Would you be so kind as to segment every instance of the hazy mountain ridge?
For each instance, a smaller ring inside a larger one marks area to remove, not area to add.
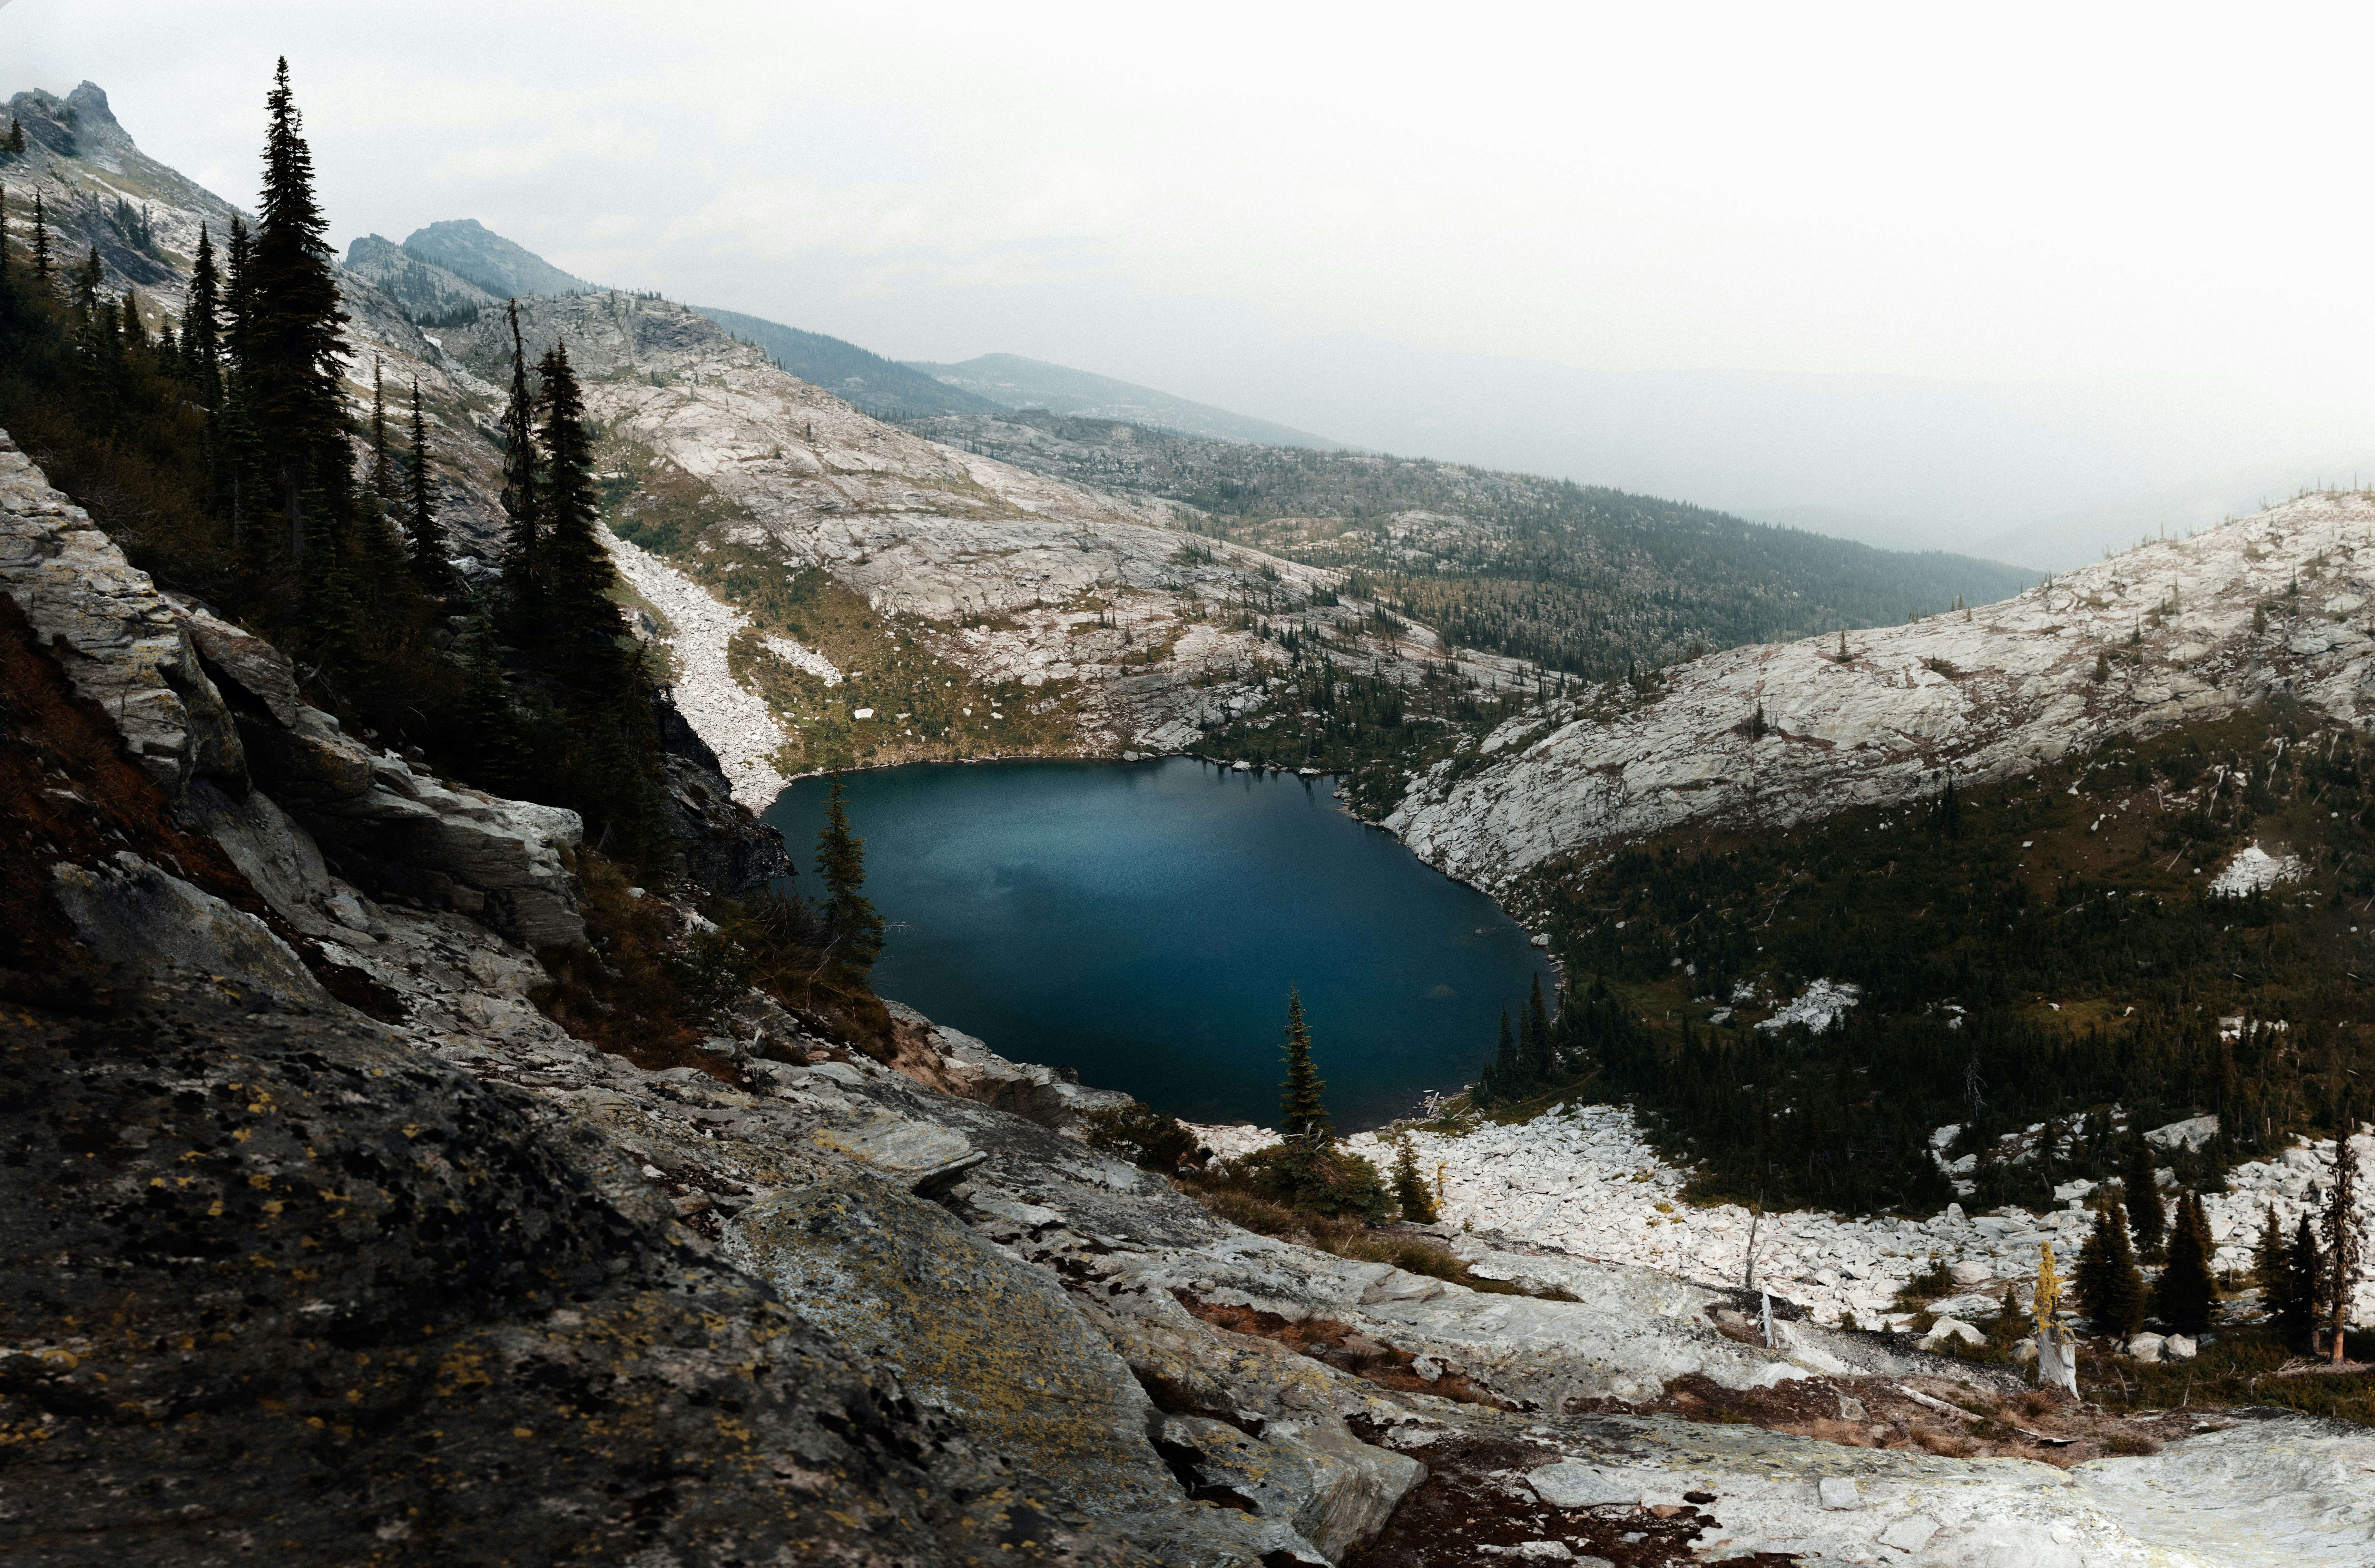
[[[897,419],[936,413],[994,411],[998,405],[838,338],[794,328],[767,319],[721,308],[692,306],[735,336],[758,346],[786,371],[874,415]]]
[[[1812,631],[1895,622],[1912,613],[2006,597],[2035,579],[2020,569],[1943,554],[1894,552],[1750,522],[1683,502],[1464,465],[1368,454],[1254,446],[1179,436],[1117,421],[1024,413],[918,420],[916,430],[1028,468],[1111,489],[1165,497],[1199,509],[1223,536],[1290,558],[1354,572],[1385,583],[1398,607],[1461,643],[1579,672],[1621,672],[1628,663],[1663,664],[1692,648],[1780,640]]]
[[[1119,421],[1214,441],[1336,450],[1345,444],[1286,426],[1226,410],[1120,380],[1010,354],[992,353],[953,365],[909,360],[908,367],[951,387],[959,388],[989,404],[1009,408],[1042,408],[1055,414]]]

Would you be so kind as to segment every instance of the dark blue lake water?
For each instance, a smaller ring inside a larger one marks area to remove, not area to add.
[[[846,776],[852,828],[865,840],[868,896],[893,929],[873,976],[878,991],[978,1038],[1011,1059],[1077,1067],[1083,1083],[1128,1091],[1164,1112],[1194,1120],[1277,1122],[1287,990],[1299,985],[1330,1109],[1341,1130],[1359,1130],[1413,1110],[1424,1090],[1449,1091],[1470,1081],[1494,1047],[1500,1008],[1516,1014],[1534,974],[1551,975],[1524,933],[1485,896],[1438,875],[1386,834],[1345,817],[1324,782],[1224,771],[1182,758],[1129,764],[1055,762],[908,766]],[[764,815],[792,847],[804,895],[821,890],[810,867],[827,783],[811,778],[793,784]]]

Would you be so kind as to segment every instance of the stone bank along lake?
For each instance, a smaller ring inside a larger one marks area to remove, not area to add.
[[[1502,1006],[1516,1018],[1534,975],[1553,976],[1524,932],[1486,896],[1439,875],[1387,834],[1345,816],[1326,781],[1228,771],[1178,758],[1128,763],[1046,761],[902,767],[845,776],[852,828],[865,842],[868,895],[892,927],[874,986],[1013,1059],[1077,1067],[1082,1083],[1123,1091],[1187,1120],[1277,1122],[1287,989],[1299,985],[1338,1130],[1354,1131],[1416,1110],[1423,1092],[1464,1085],[1494,1050]],[[806,897],[821,891],[810,867],[828,781],[809,778],[791,784],[766,813],[801,867],[793,885]]]

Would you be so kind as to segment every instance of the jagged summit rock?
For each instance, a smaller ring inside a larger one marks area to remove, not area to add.
[[[493,233],[474,218],[438,221],[415,231],[401,243],[405,253],[452,273],[499,298],[536,295],[561,296],[590,292],[598,287],[556,267],[514,242]]]

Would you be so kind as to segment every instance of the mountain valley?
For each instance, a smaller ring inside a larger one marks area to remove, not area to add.
[[[2360,1361],[2375,1282],[2318,1262],[2317,1225],[2366,1230],[2367,943],[2375,942],[2375,497],[2326,491],[2050,579],[1967,557],[1885,552],[1613,489],[1365,452],[1027,360],[901,367],[821,336],[584,281],[467,219],[330,252],[296,242],[291,116],[259,218],[142,155],[89,84],[10,100],[28,147],[0,157],[0,795],[8,808],[6,1291],[0,1325],[0,1542],[25,1563],[459,1562],[1304,1564],[1909,1562],[1939,1568],[2375,1562],[2375,1372]],[[836,803],[811,876],[756,817],[798,775],[907,762],[1187,755],[1328,779],[1350,811],[1516,914],[1558,971],[1476,1082],[1383,1129],[1192,1126],[875,994],[860,842]],[[257,339],[300,277],[333,285],[314,316],[335,477],[254,489],[285,429]],[[224,349],[196,329],[200,224],[227,268]],[[2286,1298],[2296,1229],[2326,1306]],[[1001,407],[1024,386],[1072,388],[1070,410]],[[2115,1251],[2136,1279],[2132,1323],[2102,1282]],[[2040,1374],[2056,1335],[2075,1336],[2066,1385]],[[2174,1287],[2197,1241],[2201,1321]]]

